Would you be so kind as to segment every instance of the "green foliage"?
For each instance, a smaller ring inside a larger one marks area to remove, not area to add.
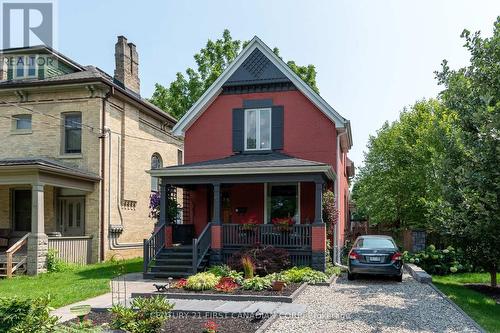
[[[191,276],[187,278],[187,282],[184,288],[190,290],[200,291],[213,289],[219,281],[219,277],[212,273],[208,272],[202,272]]]
[[[306,282],[312,284],[323,282],[327,282],[328,278],[326,274],[322,272],[314,270],[309,267],[304,267],[298,268],[299,267],[294,267],[281,273],[285,282],[296,282],[294,283]]]
[[[7,298],[0,298],[0,332],[15,333],[38,333],[51,332],[57,322],[58,318],[49,314],[53,308],[49,306],[50,296],[33,299]]]
[[[335,276],[340,276],[342,273],[342,271],[340,267],[331,265],[332,266],[327,266],[326,271],[325,269],[325,273],[328,277]]]
[[[94,326],[91,320],[86,320],[80,323],[72,323],[59,325],[54,328],[53,333],[99,333],[103,332],[103,327],[99,326]]]
[[[114,329],[118,329],[133,333],[142,333],[159,332],[160,329],[163,323],[167,320],[169,312],[173,309],[174,305],[165,298],[161,296],[145,298],[135,298],[132,300],[130,309],[119,304],[113,306],[110,310],[113,316],[111,327]]]
[[[272,284],[272,282],[270,278],[264,277],[255,276],[255,277],[249,279],[245,279],[242,284],[242,289],[247,290],[260,291],[265,290],[270,288]]]
[[[150,100],[154,104],[179,120],[184,114],[199,98],[222,73],[241,51],[242,44],[245,46],[247,42],[243,43],[239,40],[234,40],[231,35],[230,30],[224,30],[222,38],[214,41],[208,40],[206,45],[194,57],[197,69],[189,68],[185,71],[185,74],[177,73],[176,78],[167,88],[158,83],[155,86],[155,90]],[[316,84],[316,71],[314,65],[303,66],[299,66],[292,61],[288,61],[288,66],[314,90],[318,92]],[[273,51],[279,56],[279,52],[276,47]]]
[[[338,211],[336,207],[336,203],[334,194],[332,190],[327,190],[323,193],[322,208],[323,219],[326,225],[326,229],[329,236],[333,234],[333,226],[337,223],[338,219]]]
[[[57,254],[57,250],[53,249],[49,249],[47,255],[47,271],[50,272],[59,272],[68,271],[74,268],[76,266],[65,262],[59,258],[58,258]]]
[[[430,245],[425,250],[411,254],[406,251],[403,254],[404,261],[408,263],[413,263],[423,269],[430,274],[442,275],[460,272],[469,271],[473,269],[472,265],[468,264],[464,261],[462,252],[450,246],[448,248],[441,250],[436,249],[434,245]]]
[[[253,262],[251,258],[248,256],[243,256],[241,259],[244,275],[245,280],[246,279],[249,279],[254,277],[254,271],[255,267]]]
[[[210,267],[207,271],[208,272],[213,274],[219,277],[228,277],[234,279],[235,283],[241,284],[243,280],[243,273],[232,270],[229,266],[224,264],[225,265],[218,265]]]
[[[499,202],[500,184],[500,79],[500,17],[496,18],[492,38],[482,38],[479,32],[472,34],[465,29],[461,35],[465,40],[465,47],[471,54],[469,66],[455,70],[451,70],[446,60],[443,61],[442,70],[436,73],[439,83],[445,87],[440,96],[445,106],[454,112],[452,127],[454,138],[444,138],[448,148],[436,170],[442,181],[442,199],[434,204],[432,208],[444,233],[448,235],[456,246],[460,246],[474,263],[491,272],[491,284],[496,286],[496,273],[500,264],[500,206]]]

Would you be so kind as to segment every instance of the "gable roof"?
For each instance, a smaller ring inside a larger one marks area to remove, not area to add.
[[[349,120],[345,119],[318,94],[313,90],[281,59],[264,43],[257,37],[256,35],[236,58],[224,71],[204,93],[177,123],[173,130],[174,134],[180,136],[184,136],[185,132],[209,106],[222,91],[223,85],[227,83],[238,82],[249,80],[257,76],[250,70],[240,69],[246,60],[251,57],[256,57],[255,52],[259,51],[273,64],[272,68],[277,68],[280,74],[275,73],[275,79],[285,79],[291,81],[299,91],[300,91],[339,128],[344,128],[348,131],[349,145],[352,146],[352,141]]]

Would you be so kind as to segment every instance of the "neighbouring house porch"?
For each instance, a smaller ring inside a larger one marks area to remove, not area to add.
[[[159,228],[149,240],[145,240],[144,257],[146,274],[153,272],[151,262],[158,263],[157,257],[168,261],[169,248],[177,248],[191,251],[191,272],[200,269],[199,265],[205,263],[216,264],[225,262],[235,251],[256,245],[271,246],[287,249],[294,265],[307,265],[321,270],[325,270],[326,229],[322,217],[322,193],[325,188],[332,185],[335,176],[331,166],[317,162],[304,160],[277,153],[236,155],[223,159],[152,170],[151,174],[161,179],[160,211]],[[182,224],[174,224],[168,207],[175,203],[176,187],[183,188],[183,209]]]
[[[30,158],[28,159],[0,159],[0,276],[10,277],[14,274],[26,272],[32,276],[46,270],[46,257],[48,249],[55,249],[57,255],[66,261],[76,263],[85,264],[91,261],[92,255],[92,234],[88,234],[87,220],[92,217],[91,196],[95,189],[95,184],[100,178],[77,168],[43,158]]]

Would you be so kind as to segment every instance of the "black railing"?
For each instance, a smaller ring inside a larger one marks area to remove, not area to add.
[[[192,241],[192,265],[193,273],[196,273],[200,264],[210,248],[211,242],[211,223],[208,223],[198,238],[194,238]]]
[[[270,224],[258,224],[254,225],[236,224],[223,224],[223,247],[244,247],[251,246],[255,244],[272,245],[276,247],[302,249],[306,250],[311,248],[312,236],[312,228],[310,224],[285,226],[277,226]]]
[[[165,246],[165,224],[162,224],[157,231],[155,231],[149,239],[144,239],[143,246],[143,251],[144,251],[143,255],[144,259],[143,268],[144,273],[147,273],[150,264],[157,256]]]

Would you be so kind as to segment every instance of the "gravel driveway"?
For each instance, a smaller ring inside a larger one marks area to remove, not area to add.
[[[266,332],[387,332],[479,332],[467,319],[429,286],[417,282],[405,273],[403,282],[399,283],[388,280],[368,279],[361,279],[348,282],[345,276],[338,279],[336,283],[329,287],[309,287],[293,302],[307,305],[306,313],[301,317],[282,317],[273,323]]]

